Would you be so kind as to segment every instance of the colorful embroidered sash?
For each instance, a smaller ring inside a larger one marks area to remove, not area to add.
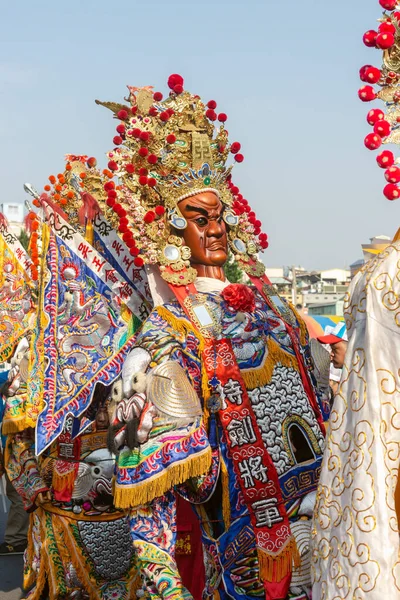
[[[238,482],[251,518],[257,546],[260,574],[260,578],[268,583],[281,581],[291,572],[293,559],[298,555],[296,545],[292,535],[280,488],[278,474],[263,441],[240,370],[229,339],[209,340],[203,353],[204,365],[210,381],[217,384],[222,405],[219,411],[220,420],[225,434]],[[288,594],[286,590],[274,597],[283,598]]]
[[[281,494],[278,475],[272,460],[263,441],[240,370],[229,339],[216,340],[208,336],[203,353],[203,363],[209,380],[220,395],[221,407],[219,411],[220,419],[230,451],[235,471],[251,520],[256,540],[259,564],[260,578],[264,583],[267,598],[272,600],[286,598],[289,588],[293,564],[298,565],[299,559],[297,547],[291,532],[288,518]],[[194,326],[198,328],[189,314],[186,300],[191,295],[195,296],[197,292],[194,286],[178,287],[170,285],[182,307]]]

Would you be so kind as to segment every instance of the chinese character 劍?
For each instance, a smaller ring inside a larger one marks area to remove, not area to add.
[[[249,443],[254,443],[256,440],[256,438],[250,416],[247,416],[240,420],[233,419],[230,423],[227,428],[232,447],[238,446],[242,446]]]

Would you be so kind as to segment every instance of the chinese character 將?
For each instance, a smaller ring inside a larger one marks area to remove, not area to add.
[[[246,416],[241,420],[233,419],[227,427],[228,434],[231,442],[231,447],[242,446],[246,444],[253,443],[256,441],[256,438],[250,416]]]
[[[242,398],[242,390],[239,382],[232,379],[229,379],[227,383],[223,387],[223,391],[224,395],[229,401],[238,405],[241,405],[243,401]]]
[[[244,485],[247,489],[255,485],[255,479],[263,483],[268,483],[268,477],[267,473],[268,469],[262,463],[262,457],[256,456],[244,460],[238,464],[240,473],[242,478],[244,482]]]
[[[258,527],[265,527],[271,528],[275,524],[283,521],[283,518],[280,514],[277,505],[277,498],[267,499],[258,501],[252,504],[256,519],[256,523]]]

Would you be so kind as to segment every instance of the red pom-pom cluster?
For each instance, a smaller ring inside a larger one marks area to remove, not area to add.
[[[397,5],[397,0],[379,0],[379,2],[380,6],[386,10],[387,10],[391,11],[395,9]]]
[[[380,167],[385,169],[393,165],[395,161],[394,153],[388,150],[386,150],[382,152],[377,156],[377,162]]]
[[[386,51],[394,46],[398,37],[398,28],[400,24],[400,11],[394,11],[398,6],[399,0],[378,0],[380,7],[387,11],[379,25],[378,30],[372,29],[367,31],[363,37],[364,44],[368,47]],[[375,66],[367,64],[360,69],[360,78],[364,85],[358,91],[359,98],[364,102],[375,100],[378,95],[373,85],[387,86],[395,84],[399,78],[395,72],[382,71]],[[378,108],[372,108],[367,115],[367,122],[374,130],[364,138],[364,145],[370,150],[376,150],[381,147],[383,141],[387,141],[393,130],[399,126],[386,118],[384,111]],[[393,152],[385,150],[379,153],[376,159],[379,167],[385,170],[385,178],[388,182],[384,189],[384,195],[390,200],[397,199],[400,195],[400,168],[395,165],[395,158]],[[393,95],[395,104],[400,102],[400,90],[396,90]]]
[[[178,95],[182,93],[183,93],[184,87],[184,79],[178,74],[172,74],[168,79],[168,86],[174,93]]]
[[[89,168],[93,168],[96,167],[97,163],[97,161],[95,157],[89,157],[87,161],[87,165]]]
[[[251,210],[248,202],[240,192],[239,188],[232,183],[232,181],[228,181],[228,187],[235,200],[232,205],[232,209],[236,215],[240,216],[246,213],[248,221],[253,227],[254,235],[258,237],[258,241],[261,248],[264,249],[268,248],[268,238],[267,234],[261,232],[261,221],[257,219],[255,212]]]
[[[134,264],[138,269],[144,266],[144,259],[140,256],[140,251],[136,244],[136,241],[131,230],[129,228],[129,223],[126,210],[123,207],[117,200],[117,190],[114,181],[110,180],[104,184],[104,189],[107,194],[107,204],[115,213],[119,218],[118,230],[129,251],[131,256],[134,257]],[[145,217],[145,222],[151,222],[155,220],[148,217],[150,212],[155,216],[153,217],[160,216],[165,212],[160,212],[159,208],[165,209],[162,207],[156,207],[155,211],[149,211]],[[135,171],[134,165],[126,165],[125,167],[127,171],[129,166]]]

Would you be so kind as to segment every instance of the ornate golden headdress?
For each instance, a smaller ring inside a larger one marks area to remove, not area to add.
[[[119,217],[118,230],[130,248],[137,266],[145,264],[160,264],[163,277],[169,281],[170,270],[180,275],[173,278],[175,283],[185,284],[195,279],[195,272],[190,267],[190,251],[175,232],[186,228],[186,222],[179,210],[179,202],[183,199],[204,191],[211,191],[218,195],[225,207],[224,217],[229,229],[230,247],[245,269],[247,264],[256,260],[256,254],[268,245],[266,234],[261,234],[261,224],[231,179],[231,166],[227,165],[229,155],[233,155],[237,163],[243,161],[239,143],[230,144],[224,124],[227,118],[224,113],[216,114],[216,101],[210,101],[206,106],[199,97],[183,90],[183,79],[178,75],[172,75],[168,81],[171,92],[164,101],[161,93],[152,91],[150,87],[136,88],[128,87],[130,94],[126,104],[95,101],[111,110],[119,121],[114,139],[115,148],[108,153],[108,170],[119,178],[121,186],[110,180],[105,183],[106,200],[97,197],[104,210],[105,205]],[[221,126],[214,127],[218,119]],[[263,269],[258,262],[258,270]]]

